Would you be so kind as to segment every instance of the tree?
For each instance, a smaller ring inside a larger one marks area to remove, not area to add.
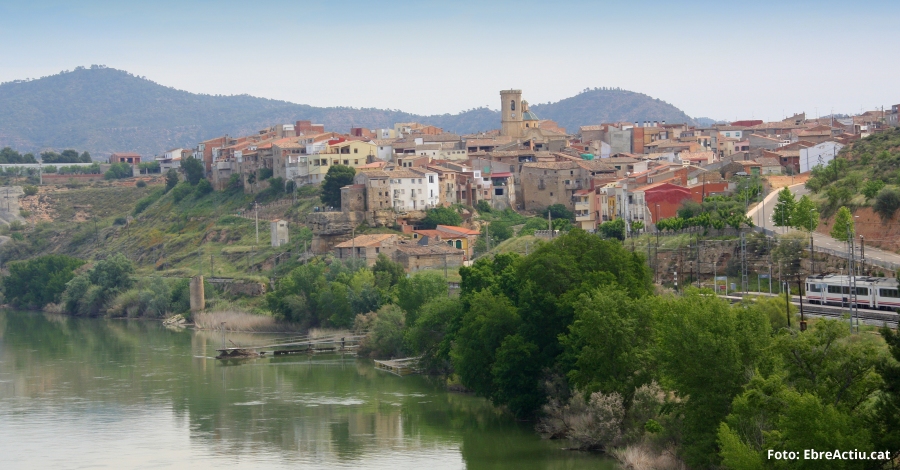
[[[420,308],[418,317],[414,325],[410,325],[406,337],[408,342],[414,353],[421,356],[420,365],[426,370],[438,373],[449,373],[452,369],[450,352],[455,334],[460,325],[463,314],[463,304],[457,299],[441,297],[431,300]]]
[[[104,174],[104,178],[108,180],[117,179],[128,178],[133,176],[133,170],[131,165],[125,162],[119,162],[111,165],[109,170]]]
[[[375,278],[375,285],[383,289],[387,289],[396,285],[405,274],[405,270],[402,264],[391,261],[384,253],[380,253],[377,258],[372,268]]]
[[[894,332],[887,327],[883,327],[880,331],[888,347],[889,353],[894,361],[886,360],[879,363],[877,370],[883,381],[881,388],[881,393],[876,404],[875,420],[877,424],[876,441],[878,448],[893,449],[892,459],[900,458],[900,334]]]
[[[885,222],[891,219],[900,207],[900,192],[892,188],[884,188],[877,194],[873,209]]]
[[[645,226],[644,222],[639,220],[633,220],[630,224],[631,231],[633,234],[638,233],[642,230]],[[708,221],[708,216],[707,219]]]
[[[809,234],[813,232],[817,228],[819,221],[818,211],[814,202],[807,195],[803,195],[797,203],[795,207],[791,218],[792,226]]]
[[[793,217],[797,203],[796,202],[793,194],[788,187],[785,187],[778,193],[776,206],[773,211],[772,218],[775,226],[782,227],[789,227],[793,226]]]
[[[25,196],[33,196],[37,194],[39,190],[37,186],[29,185],[27,185],[23,187],[23,192]]]
[[[411,325],[415,323],[420,308],[425,304],[433,299],[440,297],[446,297],[448,292],[448,285],[446,279],[442,276],[436,273],[420,273],[409,277],[404,277],[400,279],[397,285],[397,305],[406,312],[406,323]]]
[[[79,159],[81,163],[91,163],[92,159],[89,153],[90,152],[85,151],[80,155]]]
[[[492,371],[497,352],[506,337],[515,333],[521,321],[516,309],[506,297],[495,295],[487,291],[482,291],[474,295],[469,309],[465,314],[451,354],[455,371],[459,376],[462,384],[480,396],[490,398],[496,395]]]
[[[174,169],[169,169],[166,174],[166,185],[165,187],[167,192],[172,189],[178,184],[179,180],[178,172]]]
[[[68,282],[74,277],[74,270],[83,265],[84,261],[64,255],[45,255],[25,261],[19,261],[8,263],[9,274],[2,279],[3,290],[9,302],[17,306],[29,308],[39,308],[51,302],[59,302]]]
[[[195,189],[195,193],[197,197],[201,197],[213,191],[213,188],[211,184],[208,179],[202,178],[198,183]]]
[[[404,318],[403,311],[395,305],[385,305],[376,312],[368,333],[360,345],[360,355],[378,358],[385,358],[402,357],[404,353]]]
[[[481,213],[488,213],[492,212],[492,209],[489,203],[485,200],[480,200],[476,205],[476,210]]]
[[[599,228],[601,234],[606,238],[612,238],[620,240],[625,240],[626,228],[624,219],[617,219],[612,221],[608,221],[601,224]]]
[[[568,209],[565,205],[561,204],[553,204],[547,208],[542,212],[542,216],[547,219],[548,213],[554,219],[565,219],[570,220],[574,218],[574,213]]]
[[[491,238],[492,242],[497,243],[501,242],[510,238],[513,236],[513,231],[511,227],[507,222],[498,220],[490,223],[484,233],[489,233]]]
[[[865,181],[861,192],[865,197],[867,201],[877,196],[882,189],[885,185],[884,181],[877,179]]]
[[[844,206],[839,209],[835,217],[834,224],[830,233],[831,237],[842,242],[848,242],[853,237],[854,225],[853,217],[849,209]]]
[[[460,214],[452,208],[448,207],[437,207],[426,210],[426,215],[421,222],[422,227],[426,229],[434,229],[438,225],[458,226],[462,224],[463,220]]]
[[[801,263],[805,242],[805,237],[799,234],[793,233],[782,236],[778,240],[778,244],[772,252],[773,260],[780,268],[782,275],[790,278],[800,273],[801,269]]]
[[[724,300],[689,289],[683,297],[667,301],[668,305],[657,310],[655,322],[656,357],[664,383],[669,383],[680,397],[687,398],[684,404],[683,455],[687,464],[697,469],[716,465],[717,427],[730,411],[733,398],[740,393],[747,379],[747,371],[756,367],[770,341],[770,327],[768,318],[761,312],[732,307]]]
[[[350,184],[352,184],[355,173],[355,169],[351,167],[342,165],[334,165],[329,168],[323,181],[322,188],[321,200],[326,206],[341,207],[341,188]]]
[[[535,379],[540,375],[539,349],[535,344],[527,341],[519,334],[505,337],[496,352],[496,358],[491,370],[493,385],[492,401],[505,405],[516,416],[522,418],[528,417],[544,403],[545,397],[539,381]]]
[[[202,161],[192,156],[190,156],[182,160],[181,167],[186,179],[190,184],[192,186],[196,186],[203,177],[204,171],[204,165]]]

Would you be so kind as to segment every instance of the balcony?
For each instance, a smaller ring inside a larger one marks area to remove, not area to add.
[[[579,180],[571,180],[565,183],[565,188],[568,190],[578,190],[582,189],[582,182]]]
[[[593,211],[585,210],[577,210],[576,208],[575,215],[576,221],[590,221],[595,220],[594,213]]]
[[[576,200],[575,203],[575,207],[576,211],[579,210],[590,210],[591,205],[589,200]]]

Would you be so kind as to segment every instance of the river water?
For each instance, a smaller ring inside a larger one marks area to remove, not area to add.
[[[222,334],[168,329],[157,322],[74,318],[47,314],[0,311],[0,469],[162,468],[226,469],[461,469],[615,469],[614,462],[592,454],[562,450],[564,443],[539,439],[529,423],[518,423],[480,398],[448,391],[424,376],[399,377],[375,370],[370,361],[342,355],[288,356],[227,363],[213,359]],[[240,344],[265,341],[265,335],[229,334],[228,339]]]

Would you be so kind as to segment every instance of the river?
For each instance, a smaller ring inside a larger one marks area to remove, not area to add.
[[[5,469],[158,468],[224,469],[447,469],[615,469],[614,461],[593,454],[561,450],[565,443],[539,439],[529,423],[519,423],[478,397],[448,391],[425,376],[399,377],[375,370],[370,361],[347,355],[283,356],[228,364],[212,359],[222,339],[219,333],[165,328],[159,322],[76,318],[39,313],[0,311],[0,467]],[[234,333],[227,338],[243,345],[265,340],[265,336]]]

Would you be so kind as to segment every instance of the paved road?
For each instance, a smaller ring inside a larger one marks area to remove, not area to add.
[[[778,233],[786,233],[787,229],[780,227],[775,227],[771,217],[777,201],[777,191],[772,191],[765,199],[762,204],[758,204],[750,209],[747,214],[757,226],[772,230]],[[866,261],[876,261],[892,263],[900,267],[900,255],[868,246],[865,249]],[[847,244],[820,233],[813,233],[814,244],[816,248],[825,248],[846,253],[848,249]],[[797,200],[803,195],[808,194],[809,190],[802,184],[788,186]],[[859,252],[859,248],[857,243],[857,255]]]

